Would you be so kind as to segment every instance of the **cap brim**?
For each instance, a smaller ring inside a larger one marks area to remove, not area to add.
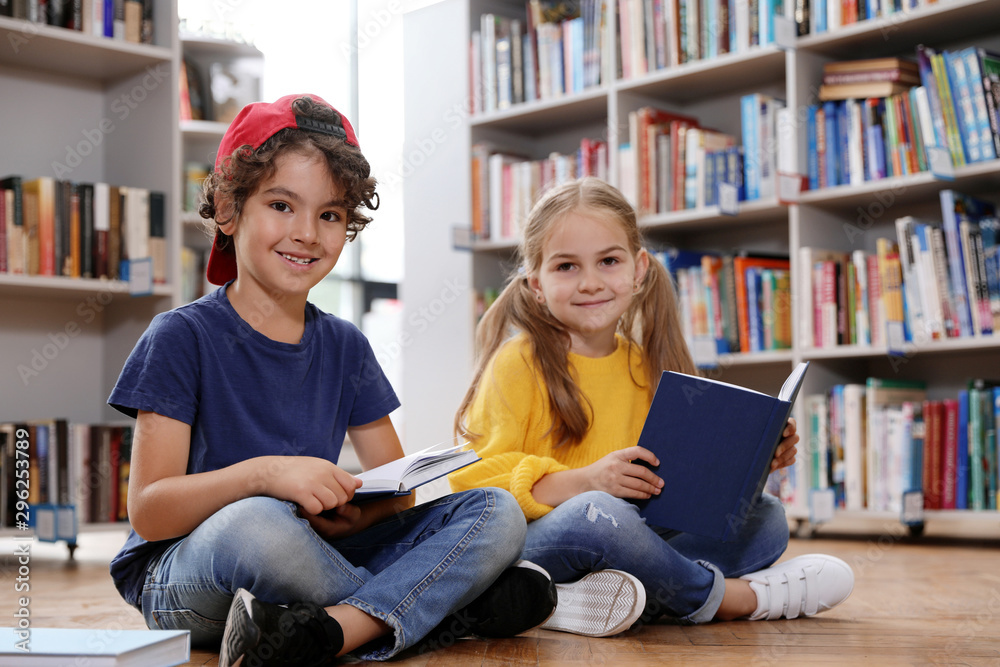
[[[237,266],[232,241],[223,234],[217,230],[208,262],[206,272],[207,278],[212,284],[223,285],[237,278]]]

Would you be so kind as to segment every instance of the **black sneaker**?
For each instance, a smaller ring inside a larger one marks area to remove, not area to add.
[[[312,603],[299,603],[289,607],[262,602],[244,589],[238,589],[231,605],[222,642],[219,667],[281,667],[285,666],[308,667],[334,664],[336,654],[343,646],[343,635],[339,624],[320,606]]]
[[[551,616],[556,606],[556,588],[547,572],[542,568],[530,562],[521,560],[505,570],[492,585],[470,604],[447,617],[420,642],[419,652],[450,646],[459,638],[469,635],[491,638],[506,638],[515,636],[539,626]]]

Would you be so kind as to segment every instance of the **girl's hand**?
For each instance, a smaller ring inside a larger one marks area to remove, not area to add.
[[[261,472],[264,480],[265,495],[297,503],[307,515],[316,515],[323,511],[343,506],[350,501],[362,482],[330,461],[321,458],[302,456],[269,456],[260,458],[260,465],[264,466]]]
[[[328,511],[324,511],[321,515],[313,514],[303,511],[299,511],[314,530],[322,537],[328,540],[340,538],[356,533],[363,527],[360,521],[363,512],[359,506],[352,504],[344,504]]]
[[[795,461],[797,451],[795,446],[799,441],[799,436],[796,431],[796,423],[794,418],[789,418],[788,423],[784,431],[782,440],[778,445],[774,457],[771,462],[771,469],[772,471],[792,465]]]
[[[659,494],[664,484],[663,480],[640,462],[645,462],[653,466],[659,465],[659,461],[651,451],[638,446],[634,446],[613,452],[592,464],[580,469],[589,490],[600,490],[619,498],[645,499]]]

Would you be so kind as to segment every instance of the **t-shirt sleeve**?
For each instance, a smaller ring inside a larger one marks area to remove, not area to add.
[[[361,426],[385,417],[401,405],[399,400],[376,358],[369,341],[359,330],[355,330],[355,344],[362,359],[357,376],[351,376],[348,380],[356,390],[355,398],[348,423],[348,427]]]
[[[482,460],[448,475],[453,491],[489,486],[507,489],[518,502],[528,520],[540,518],[552,510],[551,506],[537,502],[531,493],[534,485],[547,474],[570,469],[552,457],[544,454],[546,444],[534,441],[538,433],[547,429],[550,418],[546,407],[548,398],[543,394],[541,382],[516,345],[509,344],[500,350],[484,372],[467,417],[467,430],[476,435],[473,446]]]
[[[172,311],[156,315],[128,357],[108,401],[111,406],[134,419],[140,410],[153,412],[191,425],[197,415],[199,376],[199,361],[197,341],[191,328],[183,317]]]

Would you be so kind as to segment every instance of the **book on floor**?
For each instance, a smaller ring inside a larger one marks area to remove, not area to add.
[[[637,444],[655,453],[661,464],[651,469],[666,482],[660,494],[647,500],[634,501],[648,524],[729,541],[758,502],[770,470],[770,466],[809,363],[801,362],[790,374],[776,397],[735,385],[700,377],[667,371],[663,373]]]
[[[61,667],[65,665],[86,665],[90,667],[169,667],[190,661],[190,633],[186,630],[163,631],[159,630],[90,629],[78,628],[7,628],[0,628],[0,663],[6,667]]]
[[[355,493],[355,500],[362,502],[388,496],[408,495],[416,488],[481,459],[472,449],[465,449],[467,442],[443,447],[438,444],[355,475],[364,484]]]

